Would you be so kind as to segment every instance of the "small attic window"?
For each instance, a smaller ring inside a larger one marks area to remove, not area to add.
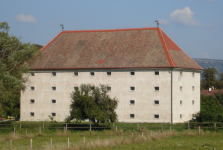
[[[110,76],[111,76],[111,72],[107,72],[107,75]]]
[[[74,72],[74,76],[78,76],[78,72]]]
[[[31,72],[31,76],[35,76],[35,73],[33,72]]]
[[[196,76],[195,75],[194,71],[192,74],[192,77]]]
[[[130,75],[133,76],[135,75],[135,72],[130,72]]]
[[[52,76],[56,76],[56,72],[52,72]]]
[[[159,71],[155,71],[155,75],[159,75]]]
[[[180,70],[180,76],[184,75],[183,74],[182,70],[181,72]]]
[[[94,72],[90,72],[90,75],[93,76],[96,74]]]

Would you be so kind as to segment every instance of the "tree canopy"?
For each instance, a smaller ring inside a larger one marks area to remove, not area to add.
[[[4,114],[9,115],[18,115],[19,111],[19,106],[20,90],[24,89],[25,88],[24,83],[26,82],[27,78],[23,77],[23,73],[28,73],[29,69],[28,65],[23,65],[30,60],[29,63],[33,62],[30,59],[34,57],[34,55],[40,50],[34,45],[29,44],[31,43],[22,43],[17,37],[9,35],[9,30],[10,28],[7,22],[0,22],[0,115]]]
[[[223,122],[223,94],[219,93],[216,93],[215,96],[209,96],[201,95],[201,108],[199,113],[195,115],[195,118],[191,120],[193,121],[191,122]]]
[[[90,119],[91,121],[97,125],[100,123],[115,122],[117,121],[117,115],[115,111],[118,105],[118,100],[115,98],[110,98],[110,97],[107,93],[107,86],[105,85],[96,86],[92,86],[88,84],[83,84],[78,88],[71,94],[72,102],[70,106],[71,110],[70,113],[70,119],[74,119],[77,121],[81,121],[86,119]]]
[[[218,84],[217,82],[218,82],[217,78],[216,78],[218,74],[217,70],[214,68],[206,68],[208,69],[204,69],[201,75],[202,76],[201,87],[203,89],[207,89],[212,87],[213,86],[216,88]]]

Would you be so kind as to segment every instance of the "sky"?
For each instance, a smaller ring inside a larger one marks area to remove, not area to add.
[[[179,46],[192,58],[223,59],[223,0],[34,0],[0,0],[0,22],[8,22],[10,29],[10,35],[20,38],[22,42],[34,44],[45,45],[61,32],[62,29],[60,24],[64,24],[64,30],[81,30],[104,29],[142,28],[143,27],[157,27],[155,20],[159,20],[161,29]]]

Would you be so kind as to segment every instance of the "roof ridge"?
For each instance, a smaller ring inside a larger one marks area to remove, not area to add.
[[[130,28],[116,29],[100,29],[86,30],[70,30],[62,31],[62,33],[67,33],[82,32],[109,32],[120,31],[124,31],[139,30],[154,30],[158,28],[156,27],[148,27],[150,28],[147,27],[145,28]]]
[[[169,53],[168,48],[167,50],[167,46],[165,42],[164,38],[162,34],[162,32],[160,32],[161,28],[157,28],[159,34],[161,39],[160,39],[163,43],[164,44],[163,48],[167,58],[170,66],[172,67],[176,67],[176,65],[171,56]]]

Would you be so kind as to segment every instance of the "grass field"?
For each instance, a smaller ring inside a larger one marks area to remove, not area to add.
[[[12,139],[12,150],[23,150],[30,149],[30,139],[34,140],[33,141],[33,149],[36,150],[50,150],[50,140],[52,139],[53,150],[64,150],[68,149],[68,137],[69,139],[69,147],[71,150],[75,149],[79,150],[84,149],[158,149],[170,149],[192,149],[213,149],[214,146],[217,149],[223,149],[223,130],[201,130],[201,134],[198,135],[198,129],[188,130],[186,124],[182,124],[179,126],[175,125],[171,125],[173,127],[171,131],[170,130],[170,124],[141,124],[138,126],[135,124],[114,124],[118,126],[118,132],[112,126],[110,130],[100,130],[91,132],[87,130],[83,131],[78,130],[70,129],[65,132],[63,128],[59,129],[42,129],[40,135],[39,128],[32,128],[35,123],[27,122],[32,125],[27,124],[27,128],[23,128],[19,129],[19,126],[17,126],[16,134],[14,136],[13,130],[0,130],[0,150],[8,150],[10,146],[10,139]],[[15,125],[19,125],[22,122],[14,122]],[[174,126],[177,127],[175,131]]]

